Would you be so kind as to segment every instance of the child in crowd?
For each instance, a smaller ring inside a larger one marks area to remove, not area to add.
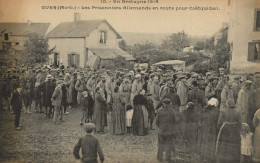
[[[104,161],[104,156],[98,140],[92,135],[94,128],[95,130],[95,125],[92,123],[87,123],[85,124],[86,130],[86,134],[84,137],[80,138],[78,142],[74,148],[74,157],[79,160],[80,159],[81,159],[82,163],[98,163],[97,159],[97,155],[98,153],[101,163],[105,162]],[[80,148],[82,151],[82,158],[80,158],[80,154],[79,155]]]
[[[126,107],[126,125],[127,133],[131,133],[132,122],[133,112],[133,108],[131,104],[127,104]]]
[[[10,102],[12,106],[13,112],[15,114],[15,118],[14,123],[15,121],[15,127],[17,130],[21,130],[21,126],[22,127],[19,122],[20,122],[20,119],[22,107],[22,93],[21,95],[22,88],[20,83],[16,85],[13,87],[17,87],[14,90],[14,92],[11,98],[11,102]]]
[[[91,116],[92,118],[93,111],[94,101],[90,93],[86,91],[85,90],[82,94],[83,96],[81,98],[80,103],[80,107],[82,111],[82,117],[80,125],[83,125],[83,123],[91,122],[92,120]]]
[[[241,161],[239,162],[244,163],[249,163],[251,162],[252,150],[253,149],[252,146],[252,140],[253,134],[250,129],[247,123],[242,123],[241,132]]]

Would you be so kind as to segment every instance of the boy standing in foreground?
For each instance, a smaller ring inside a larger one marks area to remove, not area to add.
[[[22,88],[20,84],[17,84],[16,86],[16,90],[15,88],[14,93],[11,99],[11,103],[13,111],[15,115],[15,121],[14,119],[15,124],[15,128],[18,130],[22,130],[21,129],[22,126],[19,124],[20,120],[21,113],[22,107],[22,97],[21,92]]]
[[[76,159],[80,159],[80,155],[79,154],[80,148],[82,148],[82,155],[83,155],[81,159],[82,163],[98,163],[97,158],[97,152],[99,156],[101,163],[105,162],[104,161],[104,156],[101,148],[98,141],[92,134],[93,130],[95,129],[95,125],[92,123],[88,123],[84,126],[86,126],[86,136],[80,138],[78,142],[74,148],[74,153],[73,151],[74,156]]]

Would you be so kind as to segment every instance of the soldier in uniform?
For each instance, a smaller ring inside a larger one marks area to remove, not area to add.
[[[41,85],[44,81],[45,79],[42,73],[42,71],[43,70],[39,69],[37,75],[36,74],[35,87],[34,93],[35,97],[35,108],[36,112],[43,113],[42,108],[42,94]],[[37,109],[39,106],[39,110]]]

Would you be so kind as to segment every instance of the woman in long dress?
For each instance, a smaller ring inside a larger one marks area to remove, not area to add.
[[[126,76],[121,84],[119,88],[119,92],[122,94],[125,99],[124,98],[125,104],[129,104],[130,103],[131,87],[131,81],[130,81],[128,76],[126,74]]]
[[[182,112],[185,122],[184,129],[184,137],[185,141],[186,139],[189,147],[189,153],[194,154],[198,154],[198,152],[199,152],[197,147],[198,143],[198,133],[199,127],[200,115],[195,109],[195,105],[193,102],[189,102],[187,105],[187,109]]]
[[[260,108],[259,108],[254,115],[253,122],[253,124],[255,128],[255,130],[253,142],[253,161],[259,163],[260,161]]]
[[[219,112],[217,108],[218,102],[217,104],[217,99],[213,98],[208,101],[208,105],[204,107],[201,113],[201,122],[199,138],[200,155],[202,160],[205,161],[213,162],[215,154],[215,146],[217,135],[217,124]]]
[[[219,132],[217,138],[216,149],[217,163],[224,163],[229,162],[227,163],[234,162],[240,162],[240,156],[241,150],[240,152],[241,142],[240,134],[241,126],[241,118],[240,114],[236,109],[235,103],[234,100],[230,99],[227,102],[228,109],[221,111],[218,120],[218,126],[220,127]]]
[[[122,95],[118,92],[119,88],[120,87],[115,87],[114,92],[112,95],[112,122],[113,134],[115,134],[120,135],[125,133],[125,115],[124,100]]]
[[[76,110],[77,98],[77,92],[75,88],[76,81],[77,75],[77,73],[73,73],[71,80],[69,82],[69,94],[68,99],[69,107],[75,107]]]
[[[148,112],[146,107],[147,101],[146,97],[143,95],[144,90],[140,92],[142,93],[141,94],[137,94],[134,98],[133,101],[134,107],[134,111],[132,121],[132,125],[133,135],[137,135],[142,136],[147,135],[148,131]]]
[[[104,132],[105,122],[105,110],[107,106],[106,100],[102,97],[100,89],[100,87],[96,88],[95,100],[94,107],[93,122],[95,123],[96,127],[96,132],[101,134],[102,133]]]

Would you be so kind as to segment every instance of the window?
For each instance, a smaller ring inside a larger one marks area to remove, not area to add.
[[[9,36],[8,33],[4,33],[4,40],[8,41],[9,40]]]
[[[256,9],[255,12],[255,23],[254,27],[255,31],[260,31],[260,9]]]
[[[15,45],[19,45],[19,42],[16,42]]]
[[[249,42],[248,47],[248,61],[255,62],[256,62],[260,61],[260,42]]]
[[[100,44],[106,44],[106,32],[105,31],[101,31],[100,34],[100,42],[99,40]]]
[[[68,66],[71,67],[76,67],[74,68],[79,67],[80,62],[80,58],[79,54],[68,54]]]

